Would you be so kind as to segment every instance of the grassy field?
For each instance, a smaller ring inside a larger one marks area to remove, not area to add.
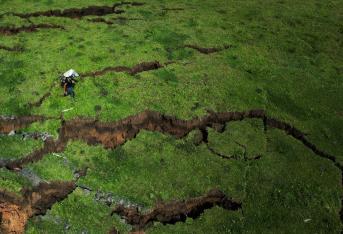
[[[88,168],[87,175],[80,178],[76,184],[90,189],[76,188],[68,197],[56,203],[45,214],[30,217],[24,233],[107,233],[114,228],[121,233],[130,233],[132,226],[117,214],[111,215],[111,211],[119,202],[136,206],[146,212],[158,203],[193,198],[205,194],[213,188],[218,188],[228,196],[242,203],[242,208],[236,211],[229,211],[219,207],[208,208],[196,218],[165,225],[155,221],[143,231],[147,233],[342,233],[342,172],[339,167],[343,162],[343,2],[336,0],[323,1],[269,0],[214,0],[210,1],[190,0],[151,0],[136,4],[117,6],[124,12],[102,15],[85,15],[73,17],[24,16],[20,14],[60,9],[79,9],[91,6],[112,6],[115,2],[107,0],[68,1],[64,0],[2,0],[0,6],[0,116],[22,116],[39,115],[58,118],[64,109],[64,119],[68,121],[79,117],[114,122],[148,109],[184,120],[205,116],[210,112],[246,111],[252,109],[264,109],[268,116],[285,122],[305,133],[307,139],[319,149],[335,157],[336,163],[320,156],[290,135],[276,129],[265,129],[263,121],[257,119],[228,123],[224,131],[218,132],[211,128],[207,129],[207,142],[201,142],[201,133],[198,129],[179,139],[160,132],[142,131],[131,140],[113,149],[106,149],[101,145],[88,145],[82,140],[69,141],[64,152],[47,154],[40,160],[24,167],[42,181],[72,181],[78,168]],[[20,159],[43,146],[42,139],[24,139],[19,135],[0,134],[0,160]],[[19,194],[21,189],[35,186],[22,172],[3,167],[0,170],[0,189]],[[75,88],[76,98],[63,97],[63,91],[58,82],[58,76],[72,67],[82,76]],[[140,63],[158,61],[164,67],[134,74],[127,72],[108,72],[93,77],[84,75],[110,67],[125,66],[131,68]],[[33,123],[18,132],[46,132],[58,139],[61,120],[52,119],[41,123]],[[202,53],[188,45],[222,49],[210,54]],[[99,199],[100,193],[114,198],[110,205]]]

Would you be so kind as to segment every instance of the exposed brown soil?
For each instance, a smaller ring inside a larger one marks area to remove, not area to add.
[[[146,213],[142,213],[135,207],[125,207],[121,205],[116,206],[112,212],[112,214],[117,214],[125,219],[128,223],[132,225],[134,231],[138,231],[143,230],[148,227],[151,223],[155,221],[160,222],[164,224],[174,224],[177,222],[184,222],[188,216],[189,217],[194,219],[200,216],[204,211],[204,210],[209,209],[215,206],[219,206],[225,209],[230,210],[237,210],[241,208],[241,203],[234,201],[230,198],[227,197],[224,193],[217,189],[213,189],[205,195],[198,197],[193,198],[183,201],[179,201],[165,202],[157,203],[153,209]]]
[[[90,72],[82,74],[82,77],[94,77],[103,75],[110,72],[126,72],[131,75],[134,75],[145,71],[154,70],[164,67],[166,65],[164,65],[157,61],[152,61],[150,62],[143,62],[136,65],[131,68],[129,67],[124,66],[108,67],[98,71]]]
[[[183,46],[185,47],[197,50],[198,51],[201,53],[206,54],[210,54],[222,51],[228,49],[232,47],[231,45],[226,45],[222,47],[217,47],[207,48],[201,47],[197,45],[196,45],[187,44]]]
[[[9,169],[12,170],[19,170],[25,165],[29,163],[39,161],[44,155],[55,152],[56,153],[63,152],[65,149],[67,142],[67,140],[63,139],[64,140],[58,139],[57,141],[53,141],[53,139],[49,138],[44,142],[44,147],[31,153],[25,157],[17,160],[10,161],[6,161],[4,166]]]
[[[52,182],[48,183],[41,183],[37,186],[31,189],[24,189],[22,192],[22,196],[18,196],[15,194],[4,191],[0,191],[0,233],[12,233],[19,234],[24,233],[25,226],[29,218],[35,215],[42,215],[46,213],[46,211],[52,207],[52,205],[66,198],[76,187],[74,182]]]
[[[2,45],[0,45],[0,49],[12,52],[23,52],[24,50],[22,47],[18,46],[10,47]]]
[[[60,29],[64,30],[64,27],[59,25],[49,24],[32,24],[34,25],[27,26],[23,26],[15,28],[16,27],[0,27],[0,35],[14,35],[23,32],[36,32],[40,29]]]
[[[0,115],[0,133],[5,134],[7,134],[14,130],[14,131],[22,128],[26,127],[35,122],[42,122],[49,119],[53,119],[52,118],[40,116],[33,116],[11,117],[1,117]]]
[[[329,154],[321,150],[307,139],[304,133],[287,123],[267,116],[264,110],[252,110],[241,112],[223,112],[219,113],[213,112],[204,117],[187,120],[181,120],[174,117],[165,115],[152,111],[145,111],[136,115],[128,117],[122,120],[115,122],[101,122],[91,119],[83,119],[79,118],[67,121],[63,121],[59,134],[59,138],[55,141],[49,137],[44,143],[44,147],[34,152],[21,159],[1,163],[0,167],[6,167],[11,170],[15,170],[29,163],[40,160],[45,155],[54,152],[63,152],[69,140],[82,140],[91,145],[101,144],[108,149],[113,149],[129,140],[133,139],[141,130],[156,131],[174,136],[177,138],[181,138],[185,136],[193,130],[200,129],[203,134],[203,142],[208,143],[206,127],[221,126],[231,121],[240,121],[246,119],[254,118],[263,120],[266,129],[269,127],[281,130],[299,141],[317,155],[332,161],[337,168],[343,173],[343,167],[337,160],[335,156]],[[26,116],[28,117],[10,118],[0,118],[0,133],[7,133],[13,130],[22,128],[36,121],[43,121],[48,119],[40,116]],[[341,219],[343,211],[340,211]],[[342,188],[343,186],[343,178],[342,180]]]
[[[165,115],[152,111],[145,111],[136,115],[128,117],[119,121],[110,123],[100,122],[96,120],[84,119],[79,118],[67,121],[63,121],[59,134],[58,140],[47,139],[44,143],[44,147],[36,151],[21,159],[12,161],[6,163],[6,167],[9,169],[19,168],[28,163],[40,160],[46,154],[54,152],[63,152],[69,140],[82,140],[91,145],[101,144],[107,149],[113,149],[129,140],[133,139],[141,130],[156,131],[174,136],[177,138],[181,138],[185,136],[193,130],[198,129],[204,132],[207,127],[211,127],[217,124],[224,124],[231,121],[240,121],[244,119],[248,119],[255,118],[263,120],[265,127],[270,127],[279,129],[285,132],[289,135],[298,140],[320,157],[326,158],[330,160],[338,167],[342,170],[342,166],[337,162],[336,157],[318,149],[316,146],[307,140],[304,133],[287,123],[271,118],[267,117],[264,110],[252,110],[241,112],[224,112],[218,113],[212,112],[201,118],[196,118],[189,120],[181,120],[174,117]],[[12,130],[13,126],[9,127],[6,125],[2,125],[7,129],[1,130],[0,124],[0,131],[7,131]],[[14,121],[14,127],[19,128],[21,125]],[[27,122],[34,121],[34,118]],[[203,140],[207,143],[207,139]]]
[[[144,3],[134,2],[120,2],[110,6],[90,6],[82,8],[71,8],[62,10],[58,9],[51,10],[45,11],[41,11],[29,13],[12,13],[13,15],[24,18],[35,17],[45,16],[48,17],[58,17],[77,18],[81,18],[85,16],[101,16],[111,14],[120,14],[124,12],[124,10],[118,9],[116,8],[123,6],[123,5],[138,6],[144,5]]]

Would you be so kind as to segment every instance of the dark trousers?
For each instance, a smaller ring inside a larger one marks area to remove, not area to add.
[[[70,87],[67,87],[67,95],[69,95],[74,98],[75,97],[75,93],[72,86],[68,86]]]

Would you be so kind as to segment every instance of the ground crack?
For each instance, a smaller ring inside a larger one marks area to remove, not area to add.
[[[206,54],[210,54],[222,51],[227,49],[232,48],[232,45],[226,45],[222,47],[214,47],[206,48],[198,46],[198,45],[187,44],[185,45],[184,46],[184,47],[194,49],[201,53]]]
[[[163,67],[169,64],[170,63],[164,64],[162,64],[158,61],[153,61],[149,62],[143,62],[133,66],[134,67],[119,66],[111,67],[107,67],[101,70],[96,71],[92,72],[88,72],[80,75],[83,77],[94,77],[101,76],[107,73],[112,72],[126,72],[131,75],[133,75],[146,71],[155,70]]]
[[[63,30],[66,29],[62,26],[53,24],[34,24],[29,26],[13,27],[0,27],[0,35],[7,35],[9,36],[21,33],[22,32],[37,32],[39,28],[40,29],[59,29]]]
[[[0,116],[0,134],[7,134],[13,131],[24,128],[35,122],[43,122],[47,120],[55,119],[57,118],[50,117],[46,117],[37,115],[33,115],[31,116],[24,116],[20,117],[10,116]]]
[[[65,149],[66,145],[69,140],[82,140],[91,145],[101,144],[108,149],[113,149],[129,140],[133,139],[141,130],[156,131],[174,136],[181,139],[194,129],[206,129],[206,127],[211,127],[217,124],[224,124],[228,122],[254,118],[263,120],[266,126],[279,129],[301,142],[318,156],[328,159],[334,163],[341,171],[341,165],[337,162],[336,157],[325,152],[319,149],[312,143],[307,140],[304,133],[287,123],[271,118],[267,117],[264,110],[251,110],[242,112],[212,112],[201,118],[196,118],[189,120],[182,120],[153,111],[145,111],[136,115],[128,117],[120,121],[107,123],[91,119],[83,119],[79,118],[62,122],[58,138],[56,142],[51,139],[46,140],[42,149],[38,150],[23,158],[18,160],[11,161],[7,166],[10,170],[14,167],[20,167],[28,163],[40,160],[44,154],[55,152],[61,152]],[[24,127],[36,121],[44,121],[46,118],[39,116],[28,117],[0,119],[0,132],[7,132]],[[205,137],[205,142],[208,142],[207,137]]]
[[[125,5],[134,6],[140,6],[144,5],[144,3],[138,2],[120,2],[110,6],[90,6],[82,8],[70,8],[62,10],[58,9],[50,10],[46,11],[42,11],[27,13],[17,13],[11,12],[6,14],[10,14],[23,18],[38,17],[42,16],[51,17],[56,17],[77,18],[81,18],[87,16],[101,16],[111,14],[120,14],[125,12],[124,10],[118,9],[117,8]]]
[[[85,119],[79,118],[66,121],[62,120],[62,125],[59,132],[59,138],[55,141],[49,137],[44,143],[43,148],[35,151],[23,158],[16,160],[8,161],[1,163],[0,167],[5,167],[11,170],[17,170],[29,163],[39,161],[44,155],[55,152],[60,152],[64,151],[69,140],[81,140],[90,145],[102,144],[107,149],[113,149],[120,145],[124,144],[129,140],[133,139],[141,130],[154,131],[171,135],[177,138],[182,138],[192,131],[198,129],[206,129],[206,127],[212,127],[218,124],[223,124],[234,121],[240,121],[246,119],[259,119],[263,121],[266,130],[268,127],[279,129],[300,142],[318,156],[329,160],[340,170],[343,177],[343,166],[338,162],[336,157],[321,150],[307,139],[305,134],[296,128],[289,124],[277,119],[268,117],[265,111],[259,109],[239,112],[212,112],[205,116],[200,118],[195,118],[188,120],[182,120],[172,116],[168,116],[157,112],[148,110],[115,122],[102,122],[92,119]],[[29,116],[25,117],[0,117],[0,132],[8,132],[28,125],[37,121],[43,121],[47,119],[41,116]],[[340,214],[342,219],[343,212],[341,209]],[[342,180],[342,188],[343,186],[343,178]]]
[[[246,152],[246,151],[244,152],[243,159],[236,155],[226,155],[221,153],[217,151],[211,147],[210,147],[208,143],[206,145],[209,151],[213,154],[221,158],[229,160],[236,160],[251,161],[260,159],[263,156],[259,155],[249,158],[247,157]]]
[[[26,104],[29,108],[38,107],[40,107],[47,98],[51,96],[52,89],[56,86],[56,85],[55,81],[49,88],[47,92],[41,96],[38,100],[34,102],[30,102]]]
[[[151,223],[156,221],[165,224],[174,224],[177,222],[185,222],[187,217],[195,219],[199,217],[206,209],[209,209],[215,206],[219,206],[227,210],[236,210],[241,209],[241,203],[233,200],[227,197],[224,193],[217,189],[213,189],[206,194],[202,196],[193,198],[183,201],[161,202],[156,204],[154,208],[149,211],[145,213],[140,212],[137,207],[125,207],[122,205],[118,205],[113,209],[112,214],[116,214],[124,218],[126,222],[132,225],[134,231],[140,231],[148,228]]]
[[[5,191],[0,191],[0,233],[24,233],[26,222],[27,224],[28,219],[36,215],[42,215],[46,213],[46,211],[52,207],[52,205],[66,198],[76,187],[74,181],[66,182],[53,181],[49,183],[43,182],[36,186],[31,189],[26,189],[22,190],[22,196],[18,196],[15,194]]]
[[[143,20],[145,19],[139,18],[135,18],[119,17],[110,19],[113,21],[110,21],[100,17],[97,18],[87,19],[87,21],[95,23],[104,23],[110,25],[116,24],[115,23],[115,21],[136,21]]]

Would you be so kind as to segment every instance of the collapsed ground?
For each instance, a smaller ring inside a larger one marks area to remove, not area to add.
[[[13,231],[31,233],[46,232],[55,233],[68,232],[111,233],[143,230],[148,233],[186,233],[204,231],[208,233],[269,232],[298,232],[305,233],[322,232],[339,233],[342,226],[342,112],[342,83],[339,78],[341,63],[341,26],[339,22],[339,2],[327,4],[315,1],[294,4],[287,1],[274,3],[215,1],[206,3],[175,1],[171,3],[152,2],[127,2],[115,3],[106,1],[71,3],[49,1],[40,3],[15,1],[0,4],[0,56],[1,88],[0,150],[2,232]],[[83,75],[76,87],[76,99],[63,98],[56,77],[71,66]]]

